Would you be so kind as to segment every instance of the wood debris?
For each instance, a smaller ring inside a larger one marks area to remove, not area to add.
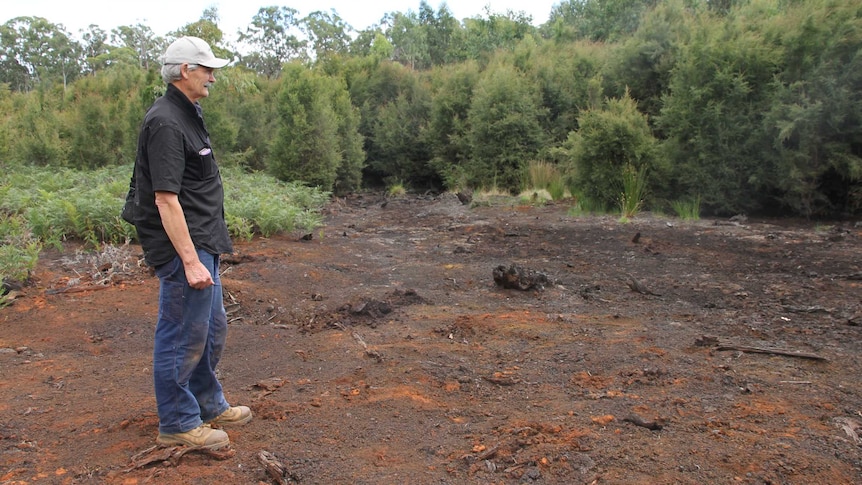
[[[631,423],[636,425],[642,427],[646,428],[650,430],[657,431],[663,429],[664,425],[664,420],[660,418],[655,420],[646,420],[636,415],[632,415],[622,418],[622,421]]]
[[[294,474],[271,453],[265,450],[261,450],[257,456],[258,460],[265,467],[267,474],[277,485],[285,485],[291,483],[295,483],[299,481],[299,477]]]
[[[177,466],[181,458],[185,455],[192,452],[199,452],[205,454],[218,460],[225,460],[233,457],[237,452],[233,449],[228,447],[217,450],[208,449],[201,446],[177,446],[165,447],[161,445],[154,445],[133,456],[131,466],[123,471],[126,473],[157,463],[167,466]]]
[[[821,361],[828,361],[828,359],[819,355],[799,351],[768,348],[743,345],[727,344],[721,344],[714,350],[721,351],[737,351],[751,353],[758,353],[794,357],[802,358]]]

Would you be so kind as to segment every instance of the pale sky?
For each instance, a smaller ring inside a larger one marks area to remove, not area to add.
[[[362,30],[378,22],[386,13],[397,12],[418,11],[420,0],[296,0],[292,2],[260,0],[146,0],[135,3],[111,0],[2,0],[0,8],[0,25],[15,17],[26,16],[42,17],[55,24],[61,24],[78,39],[78,32],[93,24],[108,32],[117,26],[143,24],[151,28],[155,34],[162,36],[200,18],[204,10],[213,6],[217,7],[220,19],[219,26],[229,41],[235,40],[237,30],[244,30],[261,7],[276,6],[285,6],[298,10],[301,17],[313,11],[329,11],[333,8],[343,20],[357,30]],[[537,26],[547,21],[552,8],[561,0],[452,0],[445,3],[458,21],[468,17],[483,16],[487,5],[493,13],[504,13],[509,10],[525,13],[533,17],[533,24]],[[436,13],[443,2],[439,0],[426,0]]]

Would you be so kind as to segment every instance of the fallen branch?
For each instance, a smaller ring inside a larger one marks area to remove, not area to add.
[[[271,453],[262,449],[257,456],[258,459],[264,466],[268,475],[272,478],[277,485],[286,485],[294,481],[298,481],[284,465]]]
[[[181,446],[164,447],[159,445],[156,445],[142,451],[131,458],[132,463],[130,467],[124,470],[125,473],[156,463],[171,466],[177,466],[181,458],[186,454],[192,452],[200,452],[219,460],[224,460],[233,457],[236,452],[232,449],[213,450],[205,448],[201,446],[193,446],[189,447]]]
[[[630,416],[623,418],[622,421],[631,423],[637,426],[643,427],[655,431],[662,430],[664,426],[664,419],[658,419],[653,421],[649,421],[645,420],[639,416],[635,415],[630,415]]]
[[[828,361],[827,358],[814,354],[790,350],[785,350],[730,344],[723,344],[716,347],[716,350],[721,351],[736,351],[767,354],[794,357],[823,361]]]

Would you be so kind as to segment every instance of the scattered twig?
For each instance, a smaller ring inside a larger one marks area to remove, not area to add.
[[[758,353],[802,358],[823,361],[828,361],[828,359],[819,355],[797,351],[765,348],[752,346],[728,344],[723,344],[716,347],[716,351],[728,351],[728,350],[753,353]]]
[[[629,415],[621,420],[625,422],[629,422],[638,426],[646,428],[655,431],[663,429],[664,425],[664,419],[657,419],[653,421],[648,421],[636,415]]]
[[[499,450],[499,445],[487,449],[480,454],[476,457],[477,461],[482,461],[490,458],[497,454]]]
[[[641,282],[634,277],[630,274],[626,274],[627,278],[628,278],[627,283],[631,290],[645,295],[656,296],[661,296],[661,295],[650,290]]]
[[[375,350],[369,348],[369,347],[362,337],[356,332],[352,332],[353,338],[363,347],[366,356],[374,358],[378,362],[382,362],[383,358],[381,354]]]

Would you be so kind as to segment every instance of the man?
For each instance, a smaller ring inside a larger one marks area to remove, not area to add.
[[[153,374],[159,421],[158,442],[165,445],[186,445],[217,449],[229,445],[229,437],[224,431],[211,427],[246,424],[253,416],[247,406],[232,407],[227,403],[215,371],[225,345],[227,324],[219,272],[219,256],[233,251],[224,216],[222,182],[198,101],[208,96],[211,85],[215,82],[214,71],[230,62],[215,57],[209,45],[197,37],[181,37],[171,44],[164,54],[161,73],[168,91],[149,108],[141,127],[134,173],[134,222],[147,264],[153,267],[160,281],[158,320],[155,332]]]

